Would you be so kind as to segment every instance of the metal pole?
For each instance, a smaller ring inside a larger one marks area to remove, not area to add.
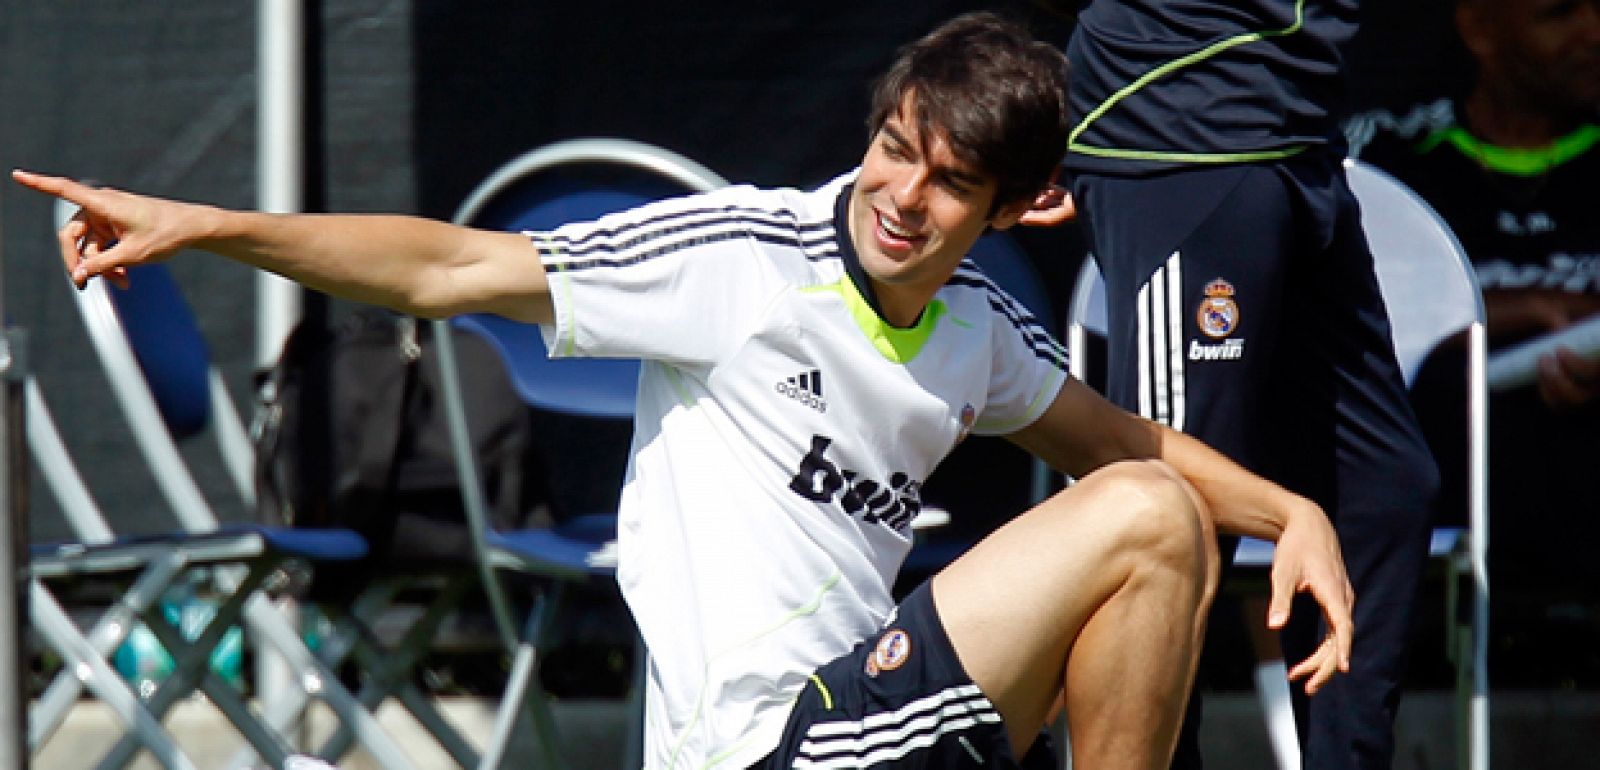
[[[1470,557],[1473,590],[1472,603],[1472,693],[1470,702],[1468,759],[1471,770],[1487,770],[1490,766],[1490,694],[1488,672],[1490,588],[1487,558],[1489,546],[1488,474],[1489,462],[1487,367],[1487,332],[1484,324],[1478,321],[1469,328],[1469,399],[1471,418],[1469,446],[1473,454],[1469,460],[1472,467],[1469,511]]]
[[[300,0],[258,0],[258,209],[273,213],[291,213],[303,210],[304,170],[304,3]],[[262,271],[255,282],[258,302],[256,344],[258,368],[271,367],[301,311],[301,290],[294,282]]]
[[[28,601],[29,567],[27,550],[29,535],[26,487],[27,467],[23,441],[22,406],[24,336],[22,331],[7,329],[0,333],[0,512],[7,520],[0,524],[0,575],[8,575],[12,584],[0,592],[0,646],[0,767],[27,769],[29,761],[26,739],[27,731],[27,657],[25,630],[28,626]],[[4,283],[0,279],[0,319],[4,318]],[[0,248],[0,265],[4,264]]]
[[[257,208],[269,213],[294,213],[303,210],[304,180],[304,0],[258,0],[258,109]],[[302,313],[302,291],[297,284],[261,270],[256,276],[256,370],[264,370],[275,364],[285,340]],[[258,691],[264,707],[299,696],[294,690],[297,675],[288,661],[269,645],[257,644],[256,676]],[[301,744],[299,727],[284,729],[284,737],[292,746]],[[285,600],[285,617],[297,617],[292,600]]]

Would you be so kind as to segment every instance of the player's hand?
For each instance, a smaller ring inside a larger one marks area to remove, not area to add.
[[[1075,203],[1070,193],[1059,185],[1051,184],[1035,198],[1030,207],[1018,220],[1020,224],[1031,226],[1056,226],[1072,220],[1076,217]]]
[[[104,276],[125,287],[127,279],[127,267],[162,260],[188,245],[202,232],[196,215],[203,207],[132,194],[107,188],[94,188],[69,179],[14,170],[12,179],[29,188],[78,205],[79,212],[61,228],[57,235],[61,258],[74,283],[81,289],[93,277]]]
[[[1336,536],[1324,513],[1314,504],[1307,502],[1293,512],[1277,542],[1271,574],[1271,597],[1268,609],[1267,626],[1280,631],[1289,620],[1291,604],[1296,593],[1309,592],[1322,608],[1327,634],[1313,654],[1289,670],[1289,678],[1294,681],[1305,680],[1306,694],[1314,694],[1337,673],[1348,672],[1354,632],[1352,613],[1355,596],[1347,576]]]
[[[1550,354],[1541,356],[1538,365],[1538,391],[1543,401],[1553,408],[1560,409],[1581,406],[1590,402],[1600,395],[1600,358],[1589,358],[1563,347]]]

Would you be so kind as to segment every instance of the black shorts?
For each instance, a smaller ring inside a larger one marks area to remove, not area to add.
[[[778,749],[754,767],[765,768],[1044,768],[1056,766],[1047,735],[1041,735],[1020,764],[1013,758],[1001,716],[964,671],[946,635],[926,581],[901,603],[880,632],[863,640],[852,651],[818,668],[797,700]]]

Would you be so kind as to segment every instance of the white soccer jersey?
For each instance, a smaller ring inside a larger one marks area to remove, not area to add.
[[[911,329],[891,329],[878,318],[847,275],[843,252],[851,246],[836,207],[848,176],[813,192],[732,187],[531,235],[550,276],[556,321],[543,330],[552,355],[644,358],[631,458],[619,510],[619,583],[649,649],[645,763],[652,768],[744,767],[770,752],[780,739],[791,704],[814,668],[844,653],[884,622],[893,605],[889,588],[908,548],[921,484],[966,432],[1009,434],[1038,418],[1067,376],[1064,350],[1016,302],[965,261]]]

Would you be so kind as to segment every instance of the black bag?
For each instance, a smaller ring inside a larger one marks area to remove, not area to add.
[[[372,550],[367,563],[460,562],[472,554],[434,361],[432,332],[415,318],[379,310],[357,310],[330,332],[323,324],[301,323],[289,336],[278,363],[263,375],[258,388],[259,403],[252,436],[255,445],[258,509],[261,520],[301,527],[346,527],[362,533]],[[493,348],[474,334],[458,331],[454,334],[471,437],[485,485],[492,526],[506,528],[548,525],[552,519],[546,469],[533,442],[534,412],[517,397]]]

